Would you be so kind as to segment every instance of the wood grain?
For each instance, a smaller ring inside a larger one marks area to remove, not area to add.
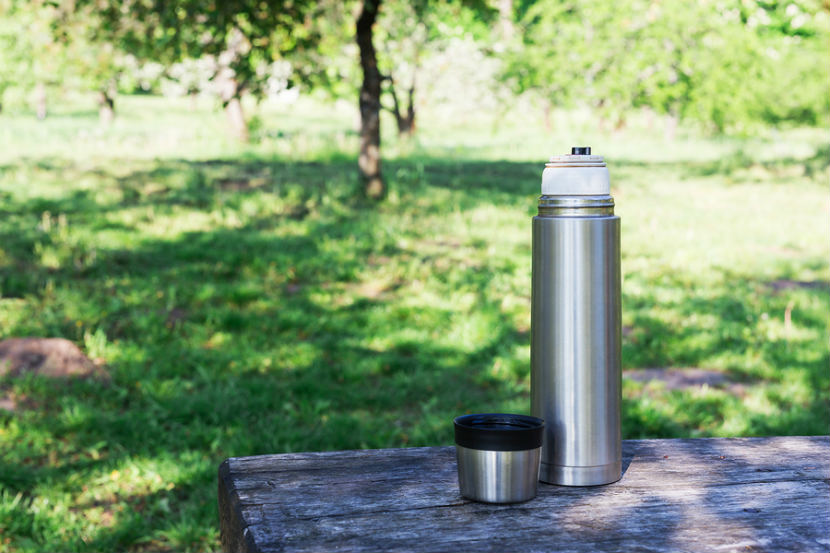
[[[788,551],[806,553],[830,551],[830,437],[792,437],[625,441],[623,447],[624,477],[617,484],[587,488],[569,488],[540,484],[538,498],[520,505],[486,505],[463,499],[458,492],[454,447],[443,447],[287,454],[227,459],[219,469],[219,500],[222,546],[227,552],[376,551],[522,551],[729,552]]]

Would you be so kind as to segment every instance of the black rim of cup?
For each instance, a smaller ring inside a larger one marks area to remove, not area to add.
[[[523,451],[537,448],[542,445],[544,426],[544,421],[539,418],[525,415],[496,413],[462,415],[454,419],[455,441],[457,445],[471,449],[497,451]]]

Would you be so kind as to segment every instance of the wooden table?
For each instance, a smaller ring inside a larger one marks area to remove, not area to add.
[[[538,498],[519,505],[487,505],[464,500],[458,493],[454,447],[441,447],[288,454],[227,459],[219,468],[219,503],[222,545],[227,552],[372,551],[468,551],[531,552],[540,551],[703,552],[830,552],[830,437],[791,437],[625,441],[623,447],[624,478],[616,484],[587,488],[569,488],[540,484]]]

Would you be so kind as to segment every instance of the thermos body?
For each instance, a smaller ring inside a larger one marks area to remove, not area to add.
[[[532,222],[531,375],[531,410],[533,415],[546,421],[540,472],[540,481],[561,485],[582,486],[608,484],[621,478],[621,319],[620,220],[613,212],[613,199],[607,195],[541,196],[539,213]]]

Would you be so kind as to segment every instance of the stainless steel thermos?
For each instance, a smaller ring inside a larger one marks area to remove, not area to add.
[[[559,485],[586,486],[610,483],[621,479],[621,317],[620,218],[614,214],[614,201],[610,193],[609,175],[603,156],[591,155],[590,147],[572,148],[571,155],[553,156],[543,172],[542,193],[532,226],[531,383],[531,412],[545,421],[540,474],[541,481]]]

